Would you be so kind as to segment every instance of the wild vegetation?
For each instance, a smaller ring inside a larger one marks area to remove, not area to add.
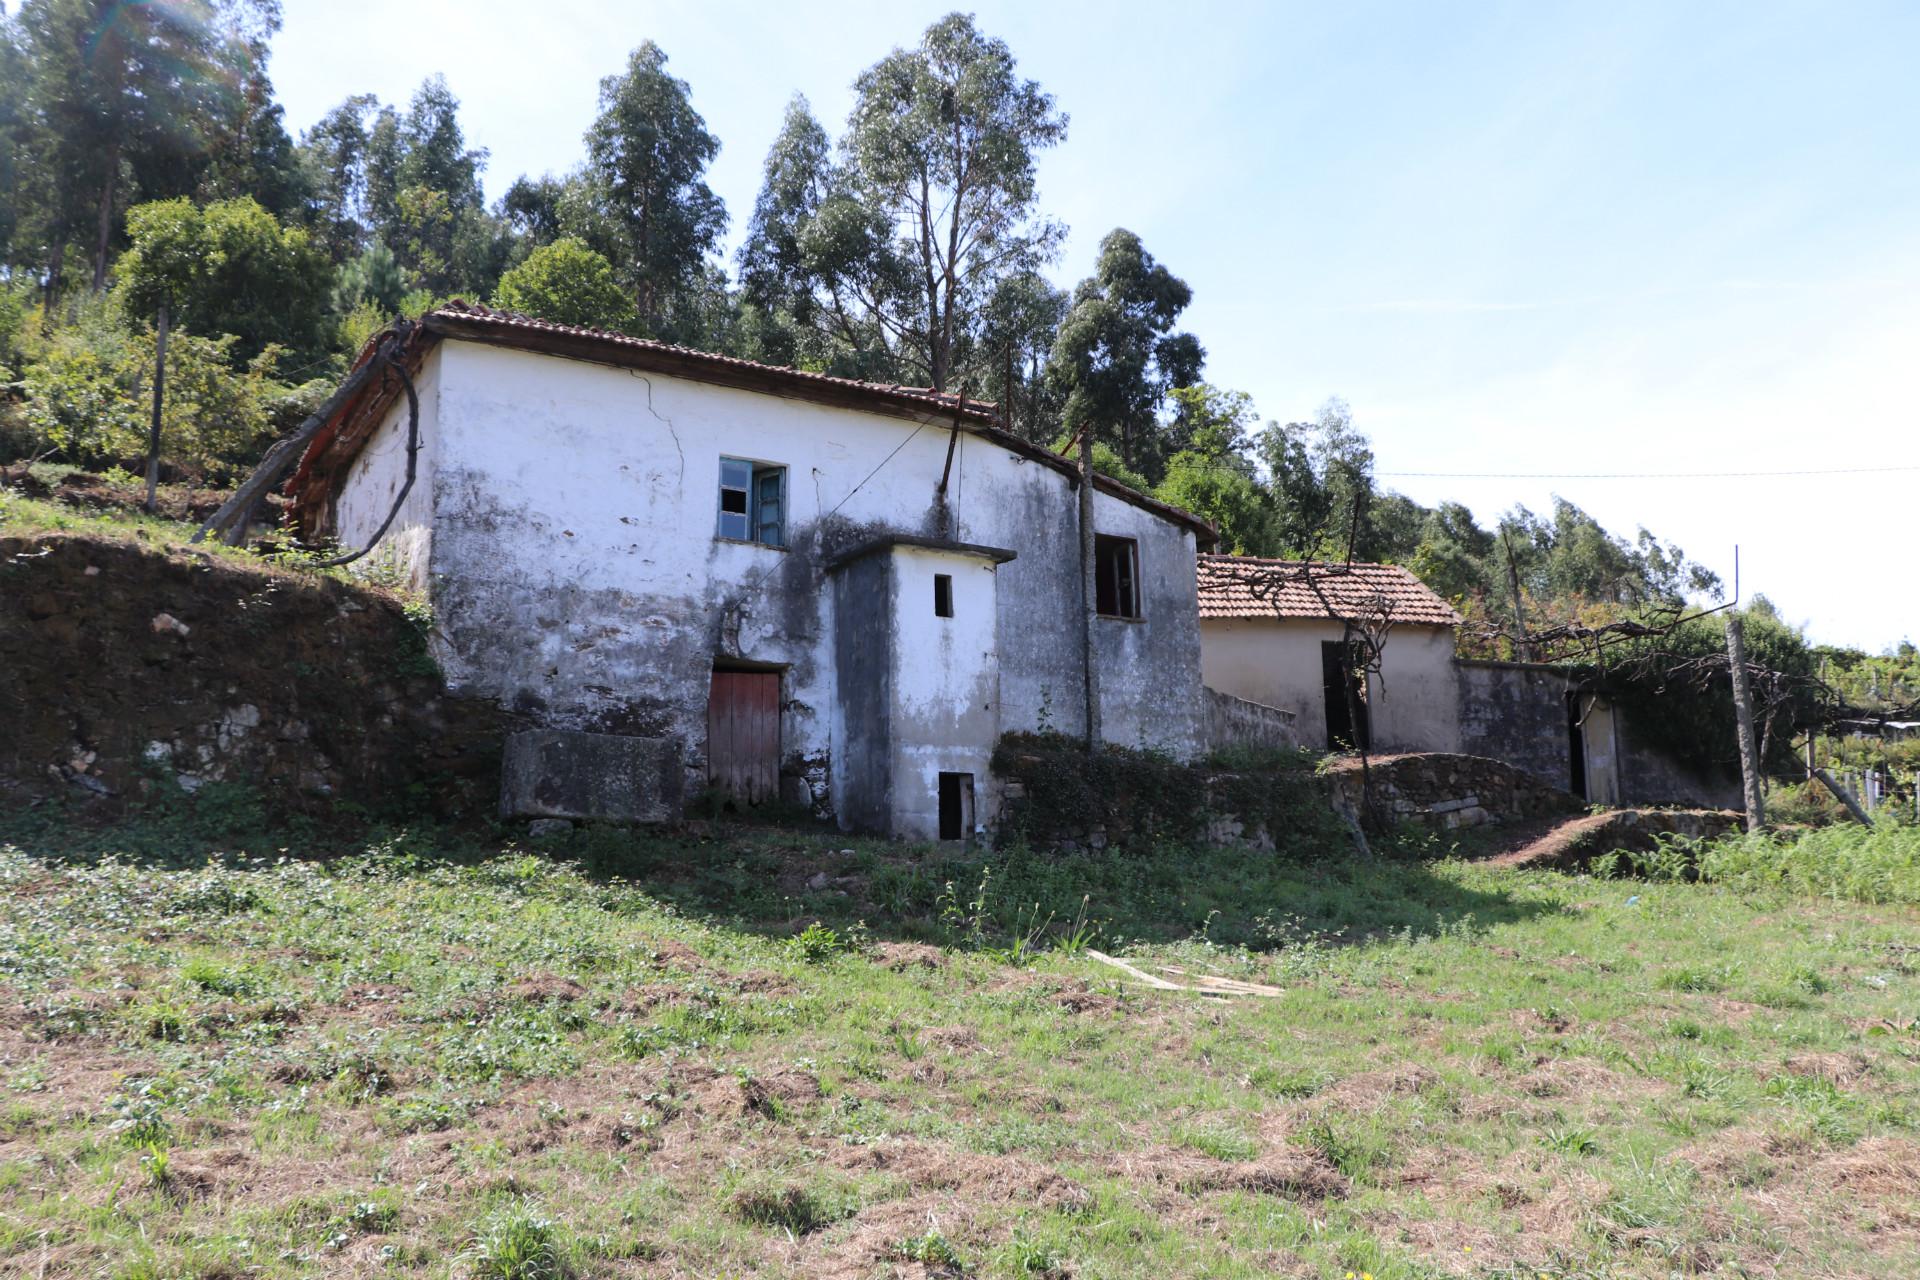
[[[1782,889],[1798,894],[1868,902],[1920,905],[1920,828],[1887,816],[1871,828],[1846,823],[1782,833],[1757,833],[1708,842],[1670,838],[1648,852],[1615,852],[1596,865],[1598,874],[1633,874],[1661,880],[1694,880],[1745,889]]]
[[[1366,864],[1166,847],[1130,856],[955,855],[728,827],[675,840],[584,829],[533,853],[497,836],[422,828],[373,834],[322,862],[286,858],[287,832],[215,834],[206,815],[245,811],[217,795],[203,813],[95,831],[14,815],[0,847],[0,1259],[25,1275],[704,1275],[1598,1277],[1909,1274],[1920,1259],[1920,971],[1912,911],[1792,876],[1626,882],[1485,867],[1420,848]],[[1225,1001],[1140,988],[1092,959],[1087,949],[1279,985],[1285,996]],[[308,832],[303,852],[338,845]]]

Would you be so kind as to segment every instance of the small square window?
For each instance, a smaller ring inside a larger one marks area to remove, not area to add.
[[[716,536],[741,541],[751,541],[770,546],[785,546],[785,492],[786,468],[723,457],[720,462],[719,505]]]
[[[1133,539],[1097,534],[1095,542],[1096,580],[1096,613],[1105,616],[1137,620],[1141,615],[1138,587],[1137,548]]]
[[[935,574],[934,579],[934,611],[937,616],[943,618],[953,618],[952,578],[948,574]]]

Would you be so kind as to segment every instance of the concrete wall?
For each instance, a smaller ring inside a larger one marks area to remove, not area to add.
[[[1501,760],[1563,789],[1572,787],[1571,752],[1566,697],[1575,687],[1564,672],[1550,667],[1464,659],[1454,663],[1454,684],[1459,707],[1460,752]]]
[[[1207,713],[1207,742],[1210,750],[1217,751],[1240,747],[1291,749],[1300,745],[1294,713],[1252,702],[1209,687],[1204,689]]]
[[[1624,803],[1688,806],[1714,809],[1743,808],[1745,802],[1737,775],[1715,776],[1692,771],[1637,741],[1632,718],[1615,710],[1620,790]],[[1729,723],[1728,732],[1731,737],[1734,728]]]
[[[363,568],[395,571],[413,590],[424,593],[428,588],[436,466],[438,455],[439,364],[430,358],[414,381],[419,401],[419,443],[414,484],[388,532],[372,553],[361,562]],[[388,515],[405,480],[410,411],[403,395],[388,412],[350,467],[335,504],[335,531],[341,546],[356,550],[366,546]]]
[[[933,839],[938,835],[938,775],[942,772],[968,773],[974,776],[977,814],[997,812],[988,762],[999,735],[1000,680],[997,656],[999,617],[996,605],[997,568],[991,559],[926,548],[901,546],[889,556],[893,585],[894,617],[892,773],[888,830],[914,838]],[[933,578],[938,572],[952,577],[953,617],[935,616]]]
[[[1342,640],[1343,624],[1329,619],[1202,619],[1202,682],[1210,688],[1293,713],[1296,737],[1302,746],[1321,747],[1327,742],[1321,643]],[[1453,636],[1451,628],[1402,624],[1392,628],[1382,652],[1381,672],[1369,678],[1368,693],[1374,751],[1459,751],[1459,707],[1452,674]]]
[[[1460,751],[1505,761],[1557,787],[1569,788],[1573,783],[1567,697],[1577,686],[1565,670],[1545,665],[1461,659],[1454,664],[1454,685],[1459,702]],[[1636,735],[1630,714],[1615,705],[1615,755],[1620,801],[1626,804],[1722,807],[1740,803],[1738,779],[1703,777],[1643,745]]]
[[[945,422],[907,420],[450,339],[426,361],[438,395],[432,430],[430,573],[444,669],[457,692],[496,698],[552,727],[682,738],[692,790],[704,780],[705,703],[716,655],[781,667],[783,774],[805,778],[821,807],[830,807],[841,665],[826,560],[883,532],[934,534],[1018,552],[994,573],[1001,728],[1083,731],[1079,568],[1074,489],[1068,476],[962,432],[955,451],[943,531],[933,501],[949,445]],[[1190,758],[1204,745],[1192,533],[1113,497],[1095,494],[1096,529],[1138,538],[1144,620],[1098,622],[1106,737]],[[724,454],[788,467],[788,549],[716,539],[719,460]],[[354,471],[340,505],[363,510],[391,475],[391,463]]]

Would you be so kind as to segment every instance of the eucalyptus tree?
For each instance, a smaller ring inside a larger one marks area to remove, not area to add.
[[[979,395],[999,402],[1008,428],[1031,441],[1045,441],[1059,434],[1061,399],[1049,382],[1047,373],[1055,336],[1069,305],[1069,295],[1034,270],[1003,277],[985,303],[977,339],[975,367],[985,373],[975,384]]]
[[[394,256],[407,277],[407,288],[442,296],[456,292],[489,294],[508,260],[510,237],[502,220],[487,212],[480,182],[488,151],[468,146],[458,116],[460,103],[440,74],[424,79],[403,111],[366,94],[347,98],[304,135],[299,152],[314,193],[310,212],[315,231],[335,263],[342,266],[361,259],[378,245]]]
[[[601,80],[598,115],[586,134],[587,160],[581,177],[599,232],[613,242],[595,244],[612,262],[632,296],[641,329],[656,335],[669,326],[677,295],[704,287],[707,263],[728,221],[724,204],[703,178],[720,145],[692,104],[688,84],[666,72],[667,55],[650,40],[631,52],[625,72]]]
[[[905,260],[893,253],[890,222],[880,209],[865,202],[854,188],[847,168],[834,162],[832,145],[803,96],[794,96],[766,160],[763,182],[738,259],[742,295],[762,358],[814,367],[843,375],[893,382],[907,379],[909,363],[901,358],[881,317],[911,293]]]
[[[955,13],[932,24],[914,48],[898,49],[860,75],[843,150],[851,189],[892,231],[892,243],[872,247],[897,261],[868,270],[870,279],[901,283],[898,289],[876,289],[862,301],[910,367],[936,389],[947,389],[968,351],[979,317],[1001,279],[1042,266],[1056,254],[1065,229],[1037,212],[1036,155],[1064,139],[1069,120],[1034,80],[1020,78],[1008,45],[979,31],[970,15]]]
[[[1086,428],[1116,445],[1125,464],[1157,483],[1166,465],[1166,442],[1159,438],[1159,413],[1171,389],[1197,383],[1205,353],[1195,337],[1173,328],[1192,297],[1190,288],[1148,253],[1135,233],[1117,228],[1101,240],[1094,275],[1077,285],[1051,350],[1050,377],[1063,396],[1063,424],[1070,433]]]
[[[1030,285],[1013,285],[1053,259],[1065,230],[1037,211],[1036,158],[1066,135],[1067,118],[1035,81],[1021,78],[1006,43],[982,34],[968,15],[953,14],[931,25],[914,47],[895,50],[856,79],[856,102],[836,150],[802,98],[792,101],[766,162],[764,181],[740,256],[743,295],[769,326],[792,326],[791,348],[804,360],[837,371],[954,389],[963,380],[977,390],[1004,373],[1008,339],[1037,295]],[[1030,342],[1016,356],[1030,357]]]
[[[175,0],[171,3],[134,5],[100,0],[26,0],[18,12],[19,47],[25,53],[23,118],[31,164],[41,172],[44,204],[37,212],[50,293],[58,288],[68,244],[89,243],[93,289],[104,289],[121,210],[129,200],[191,193],[205,168],[217,125],[243,102],[242,87],[280,14],[275,0]]]

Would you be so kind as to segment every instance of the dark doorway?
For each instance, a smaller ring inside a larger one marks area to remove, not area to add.
[[[774,671],[717,670],[713,671],[709,705],[707,750],[709,779],[716,790],[743,804],[758,804],[777,796],[780,743],[780,672]]]
[[[1322,642],[1323,687],[1326,716],[1328,749],[1336,751],[1371,750],[1370,718],[1366,694],[1365,674],[1359,667],[1357,647],[1345,642]]]
[[[1565,699],[1566,704],[1570,762],[1570,793],[1583,800],[1588,799],[1588,788],[1584,730],[1582,709],[1583,697],[1577,693],[1568,693]]]
[[[941,772],[938,777],[939,795],[939,839],[944,840],[960,840],[965,839],[973,824],[974,796],[974,777],[971,773]]]

